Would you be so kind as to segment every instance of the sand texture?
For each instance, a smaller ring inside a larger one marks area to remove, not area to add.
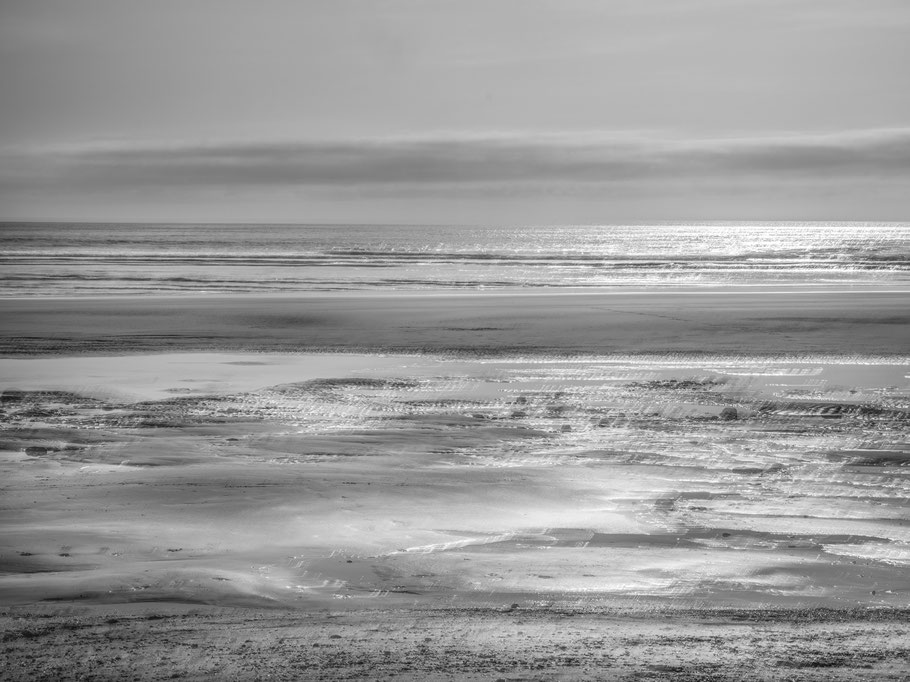
[[[622,295],[482,297],[476,307],[461,297],[283,299],[4,301],[6,358],[0,358],[0,671],[0,679],[843,679],[905,679],[910,669],[910,362],[901,295],[763,299],[759,294],[689,294],[690,298]],[[343,341],[381,353],[341,353]],[[336,353],[275,352],[327,346]]]
[[[910,633],[906,612],[746,611],[627,612],[564,608],[465,608],[390,610],[379,609],[307,613],[156,605],[143,607],[7,610],[0,615],[4,648],[0,653],[0,680],[54,680],[65,679],[313,680],[374,679],[431,680],[747,680],[906,680]]]

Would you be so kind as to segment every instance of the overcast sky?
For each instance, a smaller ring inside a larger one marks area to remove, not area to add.
[[[22,0],[0,0],[0,219],[313,222],[584,223],[649,220],[910,220],[910,2],[903,0]]]

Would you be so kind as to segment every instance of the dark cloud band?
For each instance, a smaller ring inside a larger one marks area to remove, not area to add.
[[[892,178],[910,175],[910,128],[836,134],[733,139],[697,140],[602,137],[523,138],[519,137],[408,139],[338,142],[305,142],[149,147],[102,147],[8,155],[4,163],[6,181],[43,184],[60,182],[72,186],[251,186],[272,185],[335,186],[451,184],[611,182],[676,179],[771,178],[877,177]]]

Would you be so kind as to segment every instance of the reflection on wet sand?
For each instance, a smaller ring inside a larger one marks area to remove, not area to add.
[[[167,601],[308,608],[320,605],[485,603],[526,605],[575,602],[633,604],[910,606],[910,365],[897,358],[772,358],[657,356],[507,357],[221,354],[3,361],[2,479],[4,499],[0,599],[9,605],[46,599],[91,602]],[[53,365],[57,375],[34,379],[33,362]]]

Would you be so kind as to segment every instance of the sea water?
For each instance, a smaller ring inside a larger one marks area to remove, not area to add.
[[[0,296],[68,295],[280,293],[332,291],[586,287],[839,285],[851,287],[905,285],[910,281],[910,223],[737,223],[558,226],[486,226],[199,224],[4,223],[0,227]]]

